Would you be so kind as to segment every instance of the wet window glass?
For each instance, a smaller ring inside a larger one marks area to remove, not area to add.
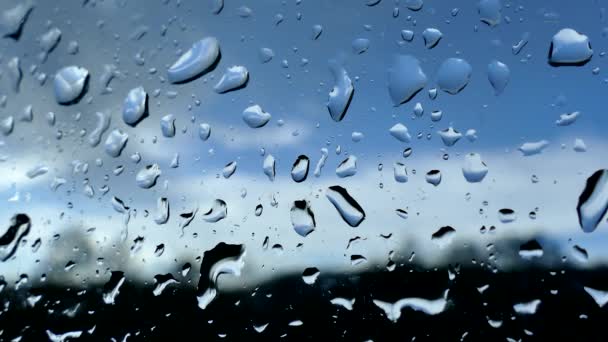
[[[608,166],[606,162],[608,118],[603,107],[608,80],[603,67],[608,34],[607,3],[600,1],[271,0],[249,1],[217,0],[2,0],[0,10],[0,341],[144,340],[195,340],[458,341],[601,340],[608,299]]]

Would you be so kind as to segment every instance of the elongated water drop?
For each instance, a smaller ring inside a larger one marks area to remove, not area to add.
[[[326,192],[326,196],[328,199],[334,206],[344,221],[352,227],[356,227],[360,225],[366,217],[364,210],[354,198],[350,196],[350,195],[345,188],[335,185],[337,186],[330,186]]]
[[[171,83],[181,83],[189,81],[201,75],[214,65],[220,55],[220,49],[218,40],[213,37],[208,37],[194,43],[191,48],[180,57],[167,71],[168,79]]]
[[[337,122],[343,119],[350,104],[354,91],[353,84],[345,69],[335,61],[330,61],[329,66],[333,76],[335,84],[330,93],[327,105],[331,118]]]
[[[600,223],[608,211],[608,169],[600,169],[593,173],[587,180],[584,188],[578,199],[577,210],[579,223],[583,231],[587,233],[593,232]]]

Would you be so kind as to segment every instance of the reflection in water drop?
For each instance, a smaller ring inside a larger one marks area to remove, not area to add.
[[[453,95],[457,94],[466,87],[471,77],[472,71],[471,65],[463,59],[457,58],[447,58],[441,65],[437,73],[437,83],[440,89],[448,93]]]
[[[337,186],[330,186],[326,192],[326,196],[331,203],[332,203],[339,213],[344,221],[352,227],[357,227],[365,218],[365,213],[363,209],[355,199],[350,196],[345,188],[335,185]]]
[[[553,66],[580,66],[585,64],[592,58],[593,52],[588,37],[570,28],[564,28],[553,36],[549,50],[549,64]]]
[[[296,200],[290,210],[291,222],[294,229],[300,236],[305,237],[309,234],[315,229],[316,225],[314,214],[311,209],[308,202],[305,200]]]
[[[329,67],[334,79],[335,84],[329,94],[327,106],[332,119],[337,122],[341,121],[344,117],[352,99],[354,91],[353,84],[345,69],[335,61],[329,61]]]
[[[293,180],[298,183],[303,182],[307,177],[309,170],[309,166],[310,162],[308,157],[305,155],[299,155],[292,167],[291,174]]]
[[[593,232],[600,223],[608,210],[608,170],[604,169],[600,169],[595,172],[587,179],[585,187],[579,197],[577,207],[579,223],[583,231],[587,233]]]
[[[208,37],[194,43],[191,48],[180,57],[167,71],[168,80],[172,83],[182,83],[193,79],[199,76],[212,67],[216,62],[220,54],[220,49],[218,40],[213,37]]]
[[[409,101],[421,90],[426,86],[427,81],[427,77],[421,68],[419,60],[412,56],[408,55],[399,55],[393,58],[393,61],[388,71],[388,91],[394,106],[398,106]]]
[[[244,265],[245,249],[244,245],[234,245],[221,242],[212,249],[204,252],[203,258],[200,269],[200,279],[198,284],[197,293],[198,306],[204,310],[215,298],[218,292],[217,283],[219,276],[223,274],[228,274],[236,276],[240,276],[241,270]]]

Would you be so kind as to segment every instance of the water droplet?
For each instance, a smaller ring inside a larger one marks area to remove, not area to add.
[[[269,48],[261,48],[258,53],[260,62],[263,63],[267,63],[272,60],[272,59],[274,56],[274,51]]]
[[[500,22],[502,17],[501,12],[502,5],[500,0],[481,0],[478,4],[478,11],[481,21],[486,24],[492,27],[498,25]]]
[[[403,183],[407,182],[408,180],[407,170],[405,165],[401,163],[397,162],[393,165],[394,171],[394,178],[396,182]]]
[[[124,148],[127,142],[128,138],[128,134],[118,129],[114,129],[107,137],[105,143],[105,150],[108,155],[115,158],[119,156]]]
[[[440,170],[438,170],[434,169],[427,172],[425,178],[427,183],[437,186],[440,184],[442,178]]]
[[[592,58],[593,52],[588,37],[570,28],[564,28],[553,36],[549,50],[549,64],[553,66],[580,66],[585,64]]]
[[[542,257],[544,253],[542,247],[537,240],[534,239],[520,245],[519,254],[523,259],[531,260],[530,259]]]
[[[457,230],[449,226],[444,226],[434,232],[431,236],[431,240],[441,249],[442,249],[451,243]]]
[[[404,308],[409,308],[415,311],[423,312],[428,315],[436,315],[441,313],[445,310],[447,303],[448,290],[446,290],[440,298],[432,300],[421,298],[413,297],[400,299],[394,303],[386,302],[374,299],[373,302],[378,308],[382,309],[389,320],[393,322],[397,322],[401,315],[401,310]]]
[[[211,9],[211,13],[216,15],[220,13],[222,10],[224,6],[224,0],[211,0],[210,9]]]
[[[208,70],[212,68],[220,56],[220,49],[218,40],[213,37],[208,37],[194,43],[191,48],[180,57],[167,71],[168,80],[172,83],[181,83],[186,82],[198,77]]]
[[[362,132],[354,131],[351,135],[351,140],[354,142],[359,142],[364,139],[365,136],[364,135]]]
[[[254,128],[259,128],[265,126],[269,122],[271,118],[271,114],[264,112],[260,106],[256,104],[246,108],[242,113],[242,117],[245,122],[249,127]]]
[[[317,164],[316,165],[314,172],[315,177],[320,177],[322,168],[323,168],[325,164],[328,157],[328,152],[327,148],[322,148],[321,151],[322,154]]]
[[[514,304],[513,308],[515,312],[519,314],[530,315],[535,314],[539,305],[542,301],[538,299],[527,302],[522,303]]]
[[[215,199],[210,209],[203,215],[203,219],[207,222],[214,223],[219,221],[227,217],[227,206],[226,202],[221,199]]]
[[[259,205],[256,205],[255,211],[255,215],[259,217],[260,216],[261,216],[263,212],[263,208],[262,204],[257,204]]]
[[[498,217],[501,223],[509,223],[515,221],[517,217],[515,211],[509,208],[503,208],[498,211]]]
[[[350,155],[350,156],[341,162],[338,166],[336,170],[336,175],[341,178],[349,177],[355,175],[357,172],[357,157],[353,155]]]
[[[218,82],[214,87],[214,91],[218,93],[224,93],[242,88],[247,84],[249,78],[249,74],[247,69],[243,66],[233,66],[228,68],[224,74]]]
[[[358,38],[354,40],[353,40],[352,44],[351,44],[353,52],[356,54],[361,54],[367,51],[370,45],[370,43],[369,39],[363,38]]]
[[[395,138],[400,141],[403,142],[407,143],[411,141],[411,137],[406,126],[401,123],[397,123],[389,129],[389,133]]]
[[[125,123],[131,126],[135,126],[144,118],[148,115],[148,95],[145,91],[143,87],[139,86],[130,90],[124,102],[123,107],[123,119]]]
[[[204,141],[208,140],[210,136],[211,132],[211,128],[209,124],[205,123],[203,123],[199,125],[199,138]]]
[[[350,196],[350,195],[345,188],[335,185],[337,186],[330,186],[326,192],[326,196],[328,199],[334,206],[344,221],[352,227],[356,227],[359,226],[366,216],[364,210],[354,198]]]
[[[497,60],[493,60],[488,66],[487,73],[489,81],[494,90],[495,95],[500,95],[504,90],[509,82],[510,78],[510,71],[509,67],[505,64]]]
[[[330,303],[337,306],[340,306],[349,311],[352,311],[354,303],[355,303],[355,299],[349,299],[338,297],[337,297],[330,300]]]
[[[485,177],[488,172],[488,168],[481,158],[481,155],[477,153],[467,153],[464,158],[464,164],[462,168],[462,171],[465,178],[469,183],[474,183],[481,182]]]
[[[443,36],[441,31],[435,28],[428,28],[424,30],[422,34],[425,46],[427,49],[431,49],[435,47],[439,42],[442,38],[442,36]]]
[[[34,166],[26,172],[26,176],[31,179],[41,176],[47,173],[49,169],[46,165],[40,164]]]
[[[576,152],[586,152],[587,148],[586,145],[582,139],[578,138],[576,138],[574,142],[573,150]]]
[[[318,25],[313,25],[312,30],[312,38],[313,40],[317,40],[322,33],[323,32],[323,28],[322,25],[316,24]]]
[[[575,112],[561,114],[558,120],[556,120],[556,125],[561,126],[567,126],[573,124],[581,114],[579,111],[573,111]]]
[[[529,156],[537,154],[540,154],[549,144],[549,142],[545,140],[539,140],[541,141],[531,142],[525,142],[517,149],[525,156]]]
[[[408,217],[408,212],[406,210],[402,209],[396,209],[395,211],[398,216],[403,219],[407,219]]]
[[[4,10],[0,18],[0,22],[2,29],[2,33],[3,37],[9,37],[18,40],[21,34],[23,26],[25,23],[34,7],[34,1],[23,1],[11,8]]]
[[[604,306],[608,301],[608,291],[599,290],[589,287],[583,287],[584,289],[592,298],[600,308]]]
[[[10,84],[14,92],[18,93],[20,88],[21,83],[23,74],[22,75],[20,60],[18,57],[13,57],[8,61],[7,66],[7,71]]]
[[[160,122],[161,130],[162,133],[164,137],[171,138],[169,137],[174,137],[176,132],[175,123],[175,117],[171,114],[169,114],[162,117]]]
[[[222,173],[223,177],[227,179],[231,177],[236,171],[237,167],[237,162],[233,161],[226,165],[222,171]]]
[[[8,116],[0,121],[0,130],[3,134],[3,135],[7,136],[11,134],[14,128],[14,120],[13,116]]]
[[[54,87],[55,97],[58,103],[63,104],[70,104],[78,101],[82,96],[89,77],[89,71],[85,68],[74,66],[68,66],[59,70],[55,76],[54,81]]]
[[[93,147],[97,146],[100,142],[103,134],[107,131],[110,125],[110,117],[108,114],[101,112],[96,112],[95,114],[97,118],[97,123],[93,131],[89,134],[88,141],[90,146]]]
[[[604,169],[600,169],[595,172],[587,179],[585,187],[579,197],[577,207],[577,211],[580,225],[583,231],[587,233],[593,232],[600,223],[608,210],[608,170]]]
[[[438,132],[444,144],[444,145],[449,147],[454,145],[462,136],[462,134],[458,131],[453,128],[454,127],[449,127],[449,128],[439,131]]]
[[[352,99],[354,91],[353,84],[345,69],[335,61],[329,61],[329,67],[334,79],[335,84],[329,94],[327,105],[331,118],[337,122],[341,121],[344,117]]]
[[[470,64],[463,59],[457,58],[447,58],[441,65],[437,73],[437,83],[440,89],[452,95],[456,95],[466,87],[470,79],[472,72],[472,68]]]
[[[427,77],[421,68],[419,60],[412,56],[408,55],[399,55],[394,58],[391,66],[388,71],[388,90],[394,106],[398,106],[411,100],[414,96],[426,86],[427,81]]]
[[[157,224],[161,225],[167,223],[170,215],[170,208],[168,199],[165,197],[159,197],[157,201],[157,205],[156,214],[154,218],[154,220]]]
[[[159,274],[154,276],[154,278],[155,286],[153,290],[153,294],[154,296],[158,296],[162,294],[162,293],[168,285],[179,283],[178,282],[173,276],[171,273],[168,273],[163,275]]]
[[[270,181],[274,181],[275,176],[276,172],[275,173],[276,162],[275,158],[272,155],[268,154],[265,158],[263,162],[263,171]]]
[[[293,164],[291,172],[291,176],[294,181],[298,183],[303,182],[307,177],[309,170],[309,166],[310,162],[308,157],[305,155],[300,155]]]
[[[575,258],[580,262],[587,262],[589,257],[587,250],[582,247],[578,245],[574,245],[572,249],[572,252]]]
[[[316,281],[319,275],[320,275],[320,271],[315,267],[311,267],[305,269],[302,274],[302,278],[305,283],[309,285],[313,285]]]
[[[158,164],[152,164],[146,166],[139,171],[136,176],[136,184],[140,187],[146,189],[153,187],[156,183],[157,179],[162,173]]]
[[[402,39],[408,42],[411,42],[414,38],[414,32],[410,30],[401,30],[401,35]]]
[[[311,209],[309,203],[305,200],[296,200],[290,210],[291,222],[294,229],[300,236],[305,237],[309,234],[315,229],[316,225],[314,214]]]
[[[112,271],[110,280],[104,285],[103,290],[102,297],[105,304],[114,305],[116,297],[119,293],[120,288],[123,284],[125,280],[124,273],[120,271]]]
[[[218,291],[217,285],[218,279],[222,274],[229,274],[235,276],[240,276],[241,271],[245,264],[244,259],[246,253],[244,245],[232,245],[221,242],[212,249],[204,252],[200,270],[200,278],[197,290],[197,296],[198,306],[204,310],[214,300],[217,295]]]
[[[21,241],[30,233],[31,222],[29,217],[24,214],[17,214],[11,218],[10,225],[9,227],[0,238],[0,260],[4,262],[13,256],[21,244]]]

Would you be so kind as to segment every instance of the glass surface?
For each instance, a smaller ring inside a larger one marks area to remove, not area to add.
[[[607,116],[603,105],[608,81],[603,68],[608,30],[605,1],[273,0],[246,1],[218,0],[2,0],[0,10],[0,340],[244,340],[453,341],[602,340],[608,297],[608,220]]]

